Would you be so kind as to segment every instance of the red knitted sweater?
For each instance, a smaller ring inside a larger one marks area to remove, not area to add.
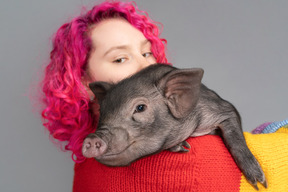
[[[108,192],[131,192],[137,191],[141,192],[146,191],[154,192],[161,191],[182,192],[187,191],[208,192],[228,192],[239,191],[241,173],[219,136],[207,135],[202,137],[190,138],[187,140],[191,146],[190,152],[186,153],[173,153],[168,151],[164,151],[158,154],[146,157],[137,161],[126,167],[108,167],[99,163],[93,159],[88,159],[83,163],[75,164],[75,170],[73,192],[99,192],[103,191]]]

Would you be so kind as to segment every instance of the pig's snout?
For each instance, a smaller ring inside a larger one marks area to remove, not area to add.
[[[94,137],[88,137],[84,140],[83,144],[82,151],[83,156],[87,158],[91,158],[93,157],[95,158],[101,156],[105,153],[107,149],[107,145],[103,140],[96,136],[92,136]]]

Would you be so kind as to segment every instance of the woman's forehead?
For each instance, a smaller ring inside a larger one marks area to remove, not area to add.
[[[103,51],[110,49],[111,47],[118,46],[126,46],[143,43],[146,39],[142,32],[134,27],[129,22],[124,19],[118,18],[114,18],[112,19],[106,19],[95,25],[91,31],[91,38],[93,43],[93,47],[99,47],[103,48]]]

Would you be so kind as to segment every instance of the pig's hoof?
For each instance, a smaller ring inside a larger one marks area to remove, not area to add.
[[[267,182],[264,175],[263,175],[261,179],[259,178],[250,178],[248,179],[247,177],[248,182],[250,182],[253,187],[258,191],[259,189],[257,185],[257,182],[263,183],[262,184],[266,189],[267,187]]]
[[[184,141],[180,143],[179,144],[174,146],[174,147],[169,148],[169,151],[174,152],[189,152],[188,148],[189,149],[191,148],[190,144],[186,141]]]
[[[257,185],[257,181],[256,181],[253,183],[252,183],[249,181],[256,190],[259,191],[259,189]],[[267,181],[266,180],[263,182],[259,182],[262,183],[265,188],[267,188]]]
[[[259,190],[258,185],[257,187],[257,182],[260,182],[266,189],[267,187],[267,182],[264,174],[260,166],[257,161],[257,163],[250,165],[254,165],[254,168],[253,166],[247,169],[243,170],[244,175],[245,175],[248,182],[257,190]]]

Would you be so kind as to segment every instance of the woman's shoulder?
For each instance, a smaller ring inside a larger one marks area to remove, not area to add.
[[[115,192],[142,191],[196,191],[225,192],[256,191],[247,181],[235,163],[220,137],[213,135],[204,136],[186,139],[192,148],[186,153],[175,153],[166,151],[140,159],[128,166],[124,167],[108,167],[99,163],[93,159],[88,159],[84,162],[79,164],[75,164],[75,170],[73,190],[75,192],[85,191],[86,192],[103,191],[107,192],[111,191]],[[265,173],[269,188],[264,191],[286,191],[288,187],[287,183],[288,177],[287,168],[288,170],[288,135],[287,128],[280,128],[276,133],[262,134],[258,134],[244,133],[245,138],[248,146],[259,162]],[[257,185],[261,191],[264,187],[261,185]]]
[[[93,159],[88,159],[83,163],[79,164],[75,164],[75,169],[74,184],[73,188],[74,192],[85,191],[87,192],[92,191],[150,191],[189,191],[193,190],[200,191],[221,191],[225,188],[226,191],[237,191],[241,177],[241,173],[219,136],[209,135],[199,137],[186,139],[192,148],[186,153],[175,153],[167,151],[140,159],[128,166],[124,167],[108,167],[99,163]]]

